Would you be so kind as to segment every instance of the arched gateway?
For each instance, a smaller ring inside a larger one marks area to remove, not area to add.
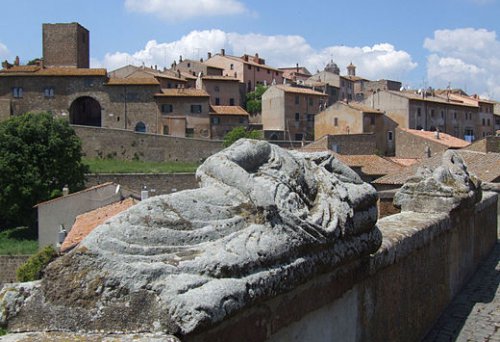
[[[86,96],[80,97],[74,100],[70,107],[70,124],[101,127],[101,107],[98,101],[91,97]]]

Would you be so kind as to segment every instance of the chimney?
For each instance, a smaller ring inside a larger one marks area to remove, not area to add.
[[[149,195],[149,193],[146,186],[144,186],[142,191],[141,192],[141,201],[148,199]]]
[[[220,52],[221,55],[224,56],[225,56],[225,49],[221,49]]]
[[[207,55],[207,59],[210,59],[212,57],[212,53],[210,52],[208,52]]]
[[[244,61],[248,61],[249,57],[246,53],[243,57]]]
[[[179,58],[179,59],[180,64],[183,60],[182,55],[180,55]]]
[[[255,53],[254,60],[255,63],[260,64],[259,61],[259,54],[257,53]]]
[[[15,66],[19,66],[20,65],[20,61],[19,56],[16,56],[14,63]]]
[[[62,190],[62,194],[63,196],[67,196],[69,193],[69,189],[68,185],[64,185],[63,189]]]
[[[203,58],[200,58],[200,62],[203,63],[204,62]]]
[[[436,128],[435,134],[435,138],[439,140],[440,138],[439,130],[437,129]]]
[[[298,74],[299,70],[299,63],[296,63],[296,71]]]

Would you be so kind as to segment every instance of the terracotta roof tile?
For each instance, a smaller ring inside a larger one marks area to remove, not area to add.
[[[422,97],[422,95],[407,91],[387,91],[390,93],[397,96],[404,97],[411,100],[415,100],[429,102],[442,103],[461,106],[472,107],[476,108],[479,106],[475,105],[471,105],[458,102],[453,102],[447,101],[447,99],[437,96],[430,96]]]
[[[222,115],[230,115],[247,116],[250,114],[249,113],[239,106],[217,106],[211,105],[211,113],[209,114]]]
[[[390,157],[386,157],[386,159],[390,160],[393,162],[405,167],[413,165],[419,162],[422,159],[416,158],[404,158]]]
[[[142,78],[131,77],[127,78],[110,78],[107,83],[104,84],[107,85],[111,85],[109,86],[116,85],[158,85],[160,84],[158,80],[153,77],[151,78]]]
[[[458,150],[457,152],[461,155],[467,165],[469,171],[475,174],[480,180],[488,182],[497,181],[500,177],[500,153],[487,153],[464,150]],[[407,180],[415,175],[418,168],[423,166],[427,167],[434,168],[441,163],[443,152],[441,152],[430,158],[422,159],[420,162],[405,168],[398,172],[392,173],[377,179],[373,183],[380,184],[385,184],[400,185],[404,184]]]
[[[44,68],[36,67],[39,69],[31,68],[28,69],[24,67],[15,67],[8,69],[4,69],[0,70],[0,76],[102,76],[104,77],[108,75],[106,69],[100,68],[66,68],[60,67],[48,68]]]
[[[327,97],[329,95],[324,94],[324,93],[313,90],[309,88],[305,88],[295,87],[283,85],[276,85],[277,88],[284,91],[288,93],[305,94],[310,95],[314,95]]]
[[[364,174],[369,175],[386,175],[390,173],[397,172],[403,169],[403,167],[390,160],[384,158],[377,155],[342,155],[334,153],[335,157],[350,167],[359,167]]]
[[[439,139],[436,138],[436,132],[418,130],[402,128],[400,129],[411,134],[446,146],[450,148],[462,148],[466,147],[470,145],[467,141],[457,138],[445,133],[441,132],[439,134]]]
[[[78,244],[91,232],[98,226],[137,203],[136,199],[128,198],[127,199],[117,202],[108,205],[77,216],[72,228],[61,246],[61,252],[67,251]]]
[[[254,62],[253,60],[253,56],[249,56],[249,57],[248,61],[245,61],[244,58],[235,56],[225,55],[224,57],[241,62],[247,65],[251,65],[256,67],[260,67],[266,69],[272,70],[277,72],[282,73],[283,71],[265,64],[259,64]]]
[[[203,81],[204,80],[213,80],[224,81],[228,81],[239,82],[239,80],[237,78],[229,76],[212,75],[202,76]]]
[[[162,93],[159,93],[155,94],[155,97],[169,97],[167,96],[174,97],[209,97],[209,95],[205,90],[192,88],[171,88],[169,89],[162,89]]]

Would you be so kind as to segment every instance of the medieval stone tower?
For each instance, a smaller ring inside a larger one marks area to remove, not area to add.
[[[54,24],[43,24],[43,58],[45,67],[56,67],[89,68],[89,31],[78,23],[58,23]]]

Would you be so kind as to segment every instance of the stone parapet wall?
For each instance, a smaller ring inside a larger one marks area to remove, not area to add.
[[[28,255],[0,255],[0,289],[3,284],[7,283],[16,282],[16,271],[18,267],[27,261],[30,256]]]
[[[198,186],[194,173],[157,174],[135,174],[90,174],[86,175],[86,187],[90,187],[108,182],[112,182],[119,184],[136,193],[140,193],[145,185],[148,190],[152,191],[151,195],[160,195],[183,190],[196,188]]]
[[[194,162],[199,162],[222,149],[222,145],[221,141],[183,138],[143,133],[136,133],[132,131],[120,129],[101,128],[84,126],[76,126],[72,126],[82,141],[82,148],[85,155],[91,158],[113,158],[121,160],[131,160],[135,159],[158,162],[167,161]]]
[[[450,215],[441,213],[437,214],[406,212],[380,219],[378,225],[383,235],[383,243],[377,252],[363,260],[358,260],[315,278],[291,292],[278,296],[242,312],[211,330],[186,338],[185,341],[236,340],[244,335],[246,341],[385,341],[421,341],[446,306],[474,272],[477,266],[491,251],[497,240],[497,195],[490,192],[484,192],[482,201],[473,208],[463,208],[452,211]]]

